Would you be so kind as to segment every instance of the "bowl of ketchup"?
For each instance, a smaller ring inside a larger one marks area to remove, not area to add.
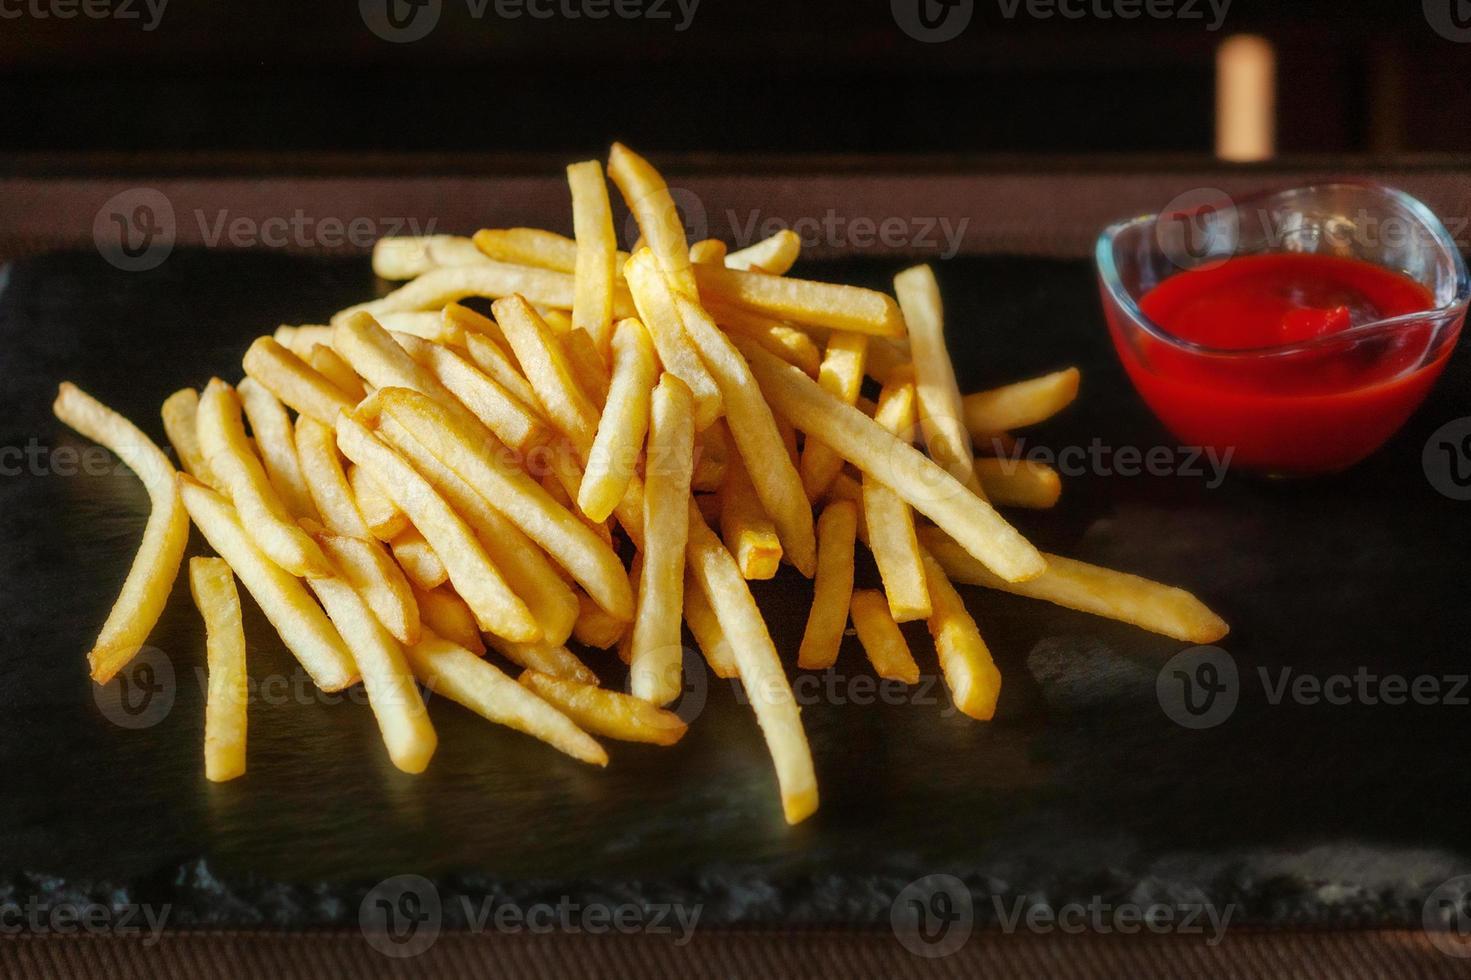
[[[1335,182],[1232,200],[1219,192],[1183,194],[1186,206],[1112,225],[1098,239],[1096,258],[1104,310],[1114,345],[1135,388],[1160,421],[1186,446],[1211,447],[1240,469],[1293,477],[1339,471],[1370,455],[1400,428],[1427,395],[1457,342],[1471,293],[1466,267],[1450,233],[1425,205],[1398,190],[1372,184]]]

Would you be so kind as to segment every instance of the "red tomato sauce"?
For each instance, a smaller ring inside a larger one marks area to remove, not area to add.
[[[1345,468],[1372,452],[1401,426],[1441,373],[1456,333],[1429,357],[1436,334],[1433,320],[1358,334],[1351,329],[1387,318],[1434,309],[1434,297],[1422,284],[1393,270],[1354,259],[1299,252],[1235,257],[1219,265],[1179,273],[1158,284],[1140,299],[1141,312],[1166,334],[1210,351],[1193,350],[1111,324],[1112,336],[1131,379],[1148,404],[1184,443],[1233,450],[1232,464],[1284,474],[1327,472]],[[1310,346],[1286,352],[1261,350],[1306,343]]]

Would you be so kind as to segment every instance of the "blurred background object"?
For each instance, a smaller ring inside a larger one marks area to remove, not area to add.
[[[1353,5],[1332,0],[811,0],[795,4],[742,0],[361,0],[330,4],[247,4],[200,0],[0,0],[0,97],[7,106],[3,146],[12,154],[131,158],[136,152],[225,154],[400,153],[555,157],[598,152],[620,137],[652,153],[958,155],[1210,155],[1217,142],[1217,74],[1259,85],[1262,62],[1275,60],[1275,150],[1283,156],[1345,154],[1404,155],[1471,151],[1471,101],[1458,97],[1471,70],[1471,23],[1458,18],[1459,0]],[[1238,50],[1244,75],[1229,75],[1221,42],[1244,33],[1257,38]],[[1241,112],[1260,112],[1259,99],[1245,99]]]

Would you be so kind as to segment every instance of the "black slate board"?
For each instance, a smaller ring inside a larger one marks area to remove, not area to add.
[[[1271,705],[1256,671],[1464,675],[1471,618],[1461,561],[1470,508],[1435,491],[1422,470],[1421,451],[1432,430],[1467,412],[1468,357],[1459,352],[1428,403],[1388,447],[1346,476],[1282,483],[1233,474],[1215,488],[1203,476],[1072,475],[1054,512],[1013,514],[1042,547],[1190,587],[1234,624],[1225,642],[1242,678],[1239,707],[1223,725],[1193,732],[1168,720],[1154,693],[1158,668],[1186,645],[1028,600],[968,589],[968,598],[1006,678],[997,721],[986,725],[956,717],[936,688],[896,705],[817,702],[804,709],[823,794],[818,816],[795,829],[782,824],[769,760],[752,718],[727,683],[712,681],[692,732],[672,751],[613,743],[608,771],[597,771],[443,702],[431,706],[442,744],[426,776],[406,777],[389,766],[367,707],[278,692],[251,704],[248,776],[218,787],[202,778],[202,631],[183,582],[151,641],[175,672],[173,704],[148,728],[124,730],[101,709],[82,659],[125,572],[148,509],[141,488],[126,472],[65,476],[52,448],[87,446],[49,415],[56,382],[70,378],[162,438],[157,406],[171,390],[217,373],[234,380],[248,340],[282,322],[316,321],[375,289],[366,261],[180,251],[153,272],[120,273],[94,254],[53,255],[6,266],[0,291],[0,447],[35,447],[47,472],[0,476],[0,895],[82,896],[173,904],[173,924],[350,924],[367,887],[389,874],[421,872],[449,894],[701,902],[703,925],[777,922],[885,924],[897,891],[918,876],[943,871],[964,877],[986,919],[992,895],[1029,902],[1203,901],[1235,905],[1235,922],[1415,925],[1432,887],[1471,868],[1463,825],[1471,795],[1463,754],[1466,706]],[[940,266],[957,366],[966,389],[1077,363],[1085,374],[1079,403],[1027,437],[1032,446],[1173,446],[1127,385],[1108,343],[1086,262],[957,258]],[[810,587],[787,575],[757,589],[781,650],[794,652]],[[254,675],[298,673],[253,605],[246,619]],[[809,264],[804,273],[885,286],[897,260]],[[837,668],[847,678],[869,674],[851,638]],[[928,674],[932,650],[917,639],[915,651]]]

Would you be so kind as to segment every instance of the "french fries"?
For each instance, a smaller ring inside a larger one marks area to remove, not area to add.
[[[558,234],[540,229],[523,227],[506,229],[482,229],[473,236],[473,245],[484,257],[510,263],[571,272],[575,270],[578,252],[578,242]],[[606,187],[602,182],[600,168],[597,180],[606,199]],[[608,219],[611,225],[611,211]]]
[[[1056,505],[1061,493],[1061,481],[1057,471],[1041,461],[983,457],[975,460],[975,472],[990,500],[998,506],[1012,506],[1036,509],[1045,509]]]
[[[609,157],[608,175],[617,186],[637,221],[641,233],[657,263],[657,267],[673,288],[692,297],[696,295],[696,282],[692,275],[685,230],[674,201],[663,178],[647,161],[620,143],[614,143]],[[677,366],[665,360],[665,370],[677,371]],[[652,330],[656,329],[645,316],[645,322]],[[689,385],[689,378],[680,377]]]
[[[473,265],[433,268],[384,297],[344,309],[332,317],[334,326],[360,313],[375,315],[400,312],[436,310],[449,303],[473,296],[497,298],[519,295],[531,303],[564,310],[572,309],[575,293],[574,275],[545,269],[488,260]],[[613,317],[633,316],[632,307],[625,290],[614,290]]]
[[[495,302],[492,309],[531,384],[545,415],[573,444],[585,459],[591,449],[599,418],[598,409],[578,383],[559,343],[544,321],[523,298],[512,297]]]
[[[863,473],[861,499],[869,546],[882,579],[890,613],[898,623],[929,618],[932,608],[912,512],[908,504],[892,489],[868,473]],[[898,386],[890,385],[883,388],[874,421],[898,437],[906,439],[913,430],[916,418],[914,385],[906,383]]]
[[[420,366],[426,368],[442,386],[505,444],[521,454],[549,440],[548,430],[534,411],[455,350],[407,335],[394,338]]]
[[[649,332],[665,370],[680,378],[690,389],[696,401],[696,429],[703,432],[718,417],[722,409],[722,390],[711,375],[688,335],[675,301],[676,289],[665,278],[650,252],[646,248],[634,254],[625,268],[625,273],[643,324]]]
[[[422,236],[386,237],[376,241],[372,255],[372,265],[375,276],[391,280],[409,279],[440,266],[467,264],[483,260],[482,256],[470,239],[452,235],[428,235]]]
[[[381,541],[390,542],[409,530],[409,519],[375,481],[367,471],[355,464],[348,464],[346,474],[354,502],[371,535]],[[333,432],[333,445],[335,450],[335,432]]]
[[[520,683],[564,713],[586,731],[613,739],[672,746],[684,736],[687,727],[677,714],[658,707],[641,698],[527,669],[518,678]]]
[[[976,440],[989,438],[993,434],[1040,423],[1063,409],[1075,399],[1079,388],[1080,374],[1077,368],[1070,368],[1039,377],[989,390],[965,395],[962,400],[965,425]]]
[[[724,265],[728,268],[740,270],[750,270],[754,267],[773,275],[785,275],[795,263],[800,253],[801,237],[789,229],[782,229],[769,237],[725,256]]]
[[[613,299],[617,260],[616,237],[607,187],[600,162],[593,160],[567,166],[567,177],[571,192],[575,241],[574,250],[574,293],[572,320],[574,327],[587,331],[601,352],[607,354],[613,341]]]
[[[609,517],[623,497],[636,472],[639,454],[649,423],[650,399],[658,374],[654,348],[642,324],[636,319],[626,319],[618,322],[612,341],[613,374],[605,409],[599,422],[578,493],[578,507],[591,519],[601,521]]]
[[[854,553],[858,515],[856,506],[848,501],[834,501],[826,506],[818,522],[818,564],[814,584],[814,598],[799,651],[798,666],[804,669],[823,670],[835,664],[847,621],[854,580]]]
[[[411,525],[388,542],[393,554],[394,559],[415,587],[424,590],[433,590],[448,581],[448,570],[434,549],[418,530]]]
[[[335,433],[330,427],[305,414],[300,414],[295,421],[295,441],[304,481],[313,503],[325,526],[334,533],[351,537],[364,538],[374,535],[359,508],[358,497],[343,467],[337,450]]]
[[[221,558],[193,557],[189,564],[191,594],[204,623],[206,635],[207,682],[204,749],[206,778],[213,782],[224,782],[245,774],[246,768],[248,681],[246,671],[246,650],[239,599],[230,566]]]
[[[293,426],[282,403],[260,383],[248,377],[238,385],[237,390],[258,451],[269,481],[292,516],[314,519],[318,516],[304,479],[296,446]]]
[[[684,615],[694,637],[712,672],[719,678],[726,679],[738,677],[739,672],[734,655],[711,605],[691,571],[687,568],[684,592]]]
[[[420,630],[419,608],[412,589],[401,567],[390,559],[379,542],[366,538],[323,532],[314,537],[341,577],[359,594],[378,621],[400,643],[410,644],[417,641]]]
[[[822,387],[850,406],[856,402],[864,375],[864,367],[869,339],[865,335],[835,330],[829,338],[826,352],[820,366],[817,381]],[[801,456],[800,471],[807,494],[813,501],[821,497],[843,466],[843,458],[821,441],[820,435],[807,440]]]
[[[990,720],[994,714],[1001,687],[1001,676],[975,622],[939,564],[926,553],[925,568],[933,609],[927,625],[934,643],[944,677],[956,706],[962,713],[979,720]]]
[[[246,374],[256,380],[290,408],[329,426],[334,424],[339,412],[351,410],[353,401],[323,375],[271,337],[261,337],[254,342],[244,357],[243,364]]]
[[[719,526],[724,543],[735,559],[746,580],[765,580],[775,576],[782,556],[782,549],[776,528],[763,510],[752,479],[739,455],[735,455],[727,464],[724,483],[720,495]]]
[[[150,501],[150,511],[141,542],[121,590],[88,657],[93,680],[104,685],[137,654],[160,617],[178,573],[188,536],[189,522],[174,482],[176,472],[162,451],[133,424],[68,382],[61,385],[52,408],[57,418],[81,434],[109,448],[142,480]]]
[[[818,282],[707,265],[692,266],[699,289],[699,296],[780,320],[885,337],[902,337],[905,331],[904,317],[894,299],[885,294],[853,286]]]
[[[181,469],[202,482],[212,485],[214,481],[198,439],[197,426],[198,392],[192,388],[184,388],[175,392],[164,401],[161,412],[166,435],[175,452]]]
[[[443,586],[428,591],[411,586],[419,612],[421,627],[421,637],[430,630],[478,656],[484,655],[487,649],[470,608],[449,586]]]
[[[860,642],[878,676],[912,685],[919,682],[919,669],[898,625],[890,612],[889,603],[881,591],[869,589],[858,589],[853,592],[850,608],[851,619]]]
[[[248,535],[235,508],[224,497],[185,474],[178,475],[178,489],[188,514],[210,545],[227,562],[290,650],[320,689],[331,692],[344,689],[358,680],[358,669],[341,636],[299,580],[269,559]]]
[[[676,699],[683,687],[681,630],[682,596],[694,443],[693,398],[688,387],[674,375],[665,372],[652,395],[647,474],[645,489],[643,562],[639,592],[640,600],[633,628],[630,664],[633,694],[658,706]]]

